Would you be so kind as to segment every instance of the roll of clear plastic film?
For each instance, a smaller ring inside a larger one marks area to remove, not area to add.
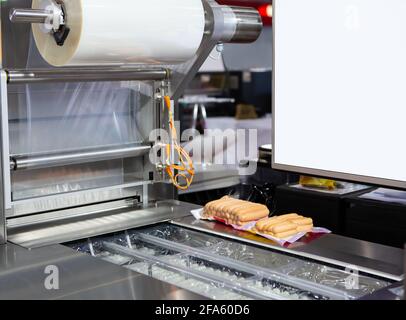
[[[119,64],[174,64],[183,62],[194,56],[202,41],[205,28],[205,15],[202,0],[62,0],[33,0],[32,7],[40,12],[49,12],[48,18],[43,18],[45,22],[32,25],[35,42],[41,55],[50,65],[58,66],[104,65]]]

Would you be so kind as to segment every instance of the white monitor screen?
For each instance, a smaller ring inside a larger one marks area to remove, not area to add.
[[[406,0],[274,0],[274,70],[273,120],[274,124],[274,168],[302,173],[379,184],[406,189]]]

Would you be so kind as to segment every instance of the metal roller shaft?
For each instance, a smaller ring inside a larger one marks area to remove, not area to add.
[[[103,148],[95,148],[86,150],[74,151],[70,151],[55,153],[28,155],[12,155],[10,160],[11,164],[11,170],[24,170],[45,168],[93,162],[142,156],[150,151],[151,147],[147,145],[130,145],[126,146],[119,146]]]
[[[160,81],[168,78],[169,72],[167,69],[146,69],[124,68],[116,68],[65,68],[45,70],[7,70],[8,79],[8,83],[13,84],[43,83],[50,82],[80,82],[103,81]]]
[[[253,8],[237,7],[229,7],[232,9],[235,16],[236,25],[236,29],[234,35],[231,40],[231,42],[236,43],[244,43],[256,41],[262,32],[263,26],[262,18],[257,10]]]
[[[49,11],[44,10],[32,9],[12,9],[10,12],[9,17],[11,22],[16,23],[42,23],[51,22],[53,19],[53,13]]]
[[[221,33],[220,41],[226,43],[250,43],[256,41],[262,32],[263,26],[262,19],[258,11],[254,8],[230,6],[219,5],[213,2],[210,2],[213,15],[212,25],[216,25],[217,31]],[[207,25],[211,25],[208,21]]]

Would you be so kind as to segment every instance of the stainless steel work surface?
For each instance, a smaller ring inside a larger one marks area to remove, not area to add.
[[[338,261],[360,267],[366,270],[374,270],[375,274],[385,276],[391,275],[394,280],[401,280],[403,273],[403,251],[397,248],[345,237],[332,234],[324,236],[313,242],[294,249],[298,252],[310,255],[318,255],[333,261]]]
[[[11,244],[0,246],[0,299],[19,299],[23,300],[30,299],[115,299],[194,299],[205,299],[201,296],[140,274],[82,254],[63,246],[59,245],[30,250]],[[59,290],[47,290],[45,286],[45,278],[50,275],[45,273],[46,266],[56,266],[59,271]]]
[[[335,265],[345,268],[350,267],[358,269],[359,271],[391,279],[399,282],[403,276],[403,251],[400,249],[331,234],[324,235],[308,243],[300,242],[293,244],[288,247],[282,247],[272,241],[249,233],[236,230],[223,224],[207,221],[197,220],[192,216],[174,220],[173,224],[201,231],[219,235],[224,237],[246,242],[280,251],[289,253]]]
[[[403,282],[397,282],[386,288],[377,291],[370,295],[361,298],[361,300],[375,300],[373,301],[380,300],[405,300],[404,295],[404,291]]]
[[[34,248],[66,242],[128,229],[171,220],[189,215],[191,209],[198,208],[195,205],[168,200],[159,202],[149,207],[139,207],[127,208],[110,211],[95,210],[90,212],[86,217],[81,216],[81,220],[65,212],[65,216],[71,216],[70,219],[59,220],[54,218],[54,214],[48,220],[44,219],[38,222],[33,222],[28,226],[19,227],[9,224],[9,231],[8,240],[25,248]],[[81,208],[82,211],[86,208]]]

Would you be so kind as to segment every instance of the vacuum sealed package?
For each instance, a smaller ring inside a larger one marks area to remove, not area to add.
[[[282,245],[290,244],[299,240],[307,234],[323,234],[330,233],[330,230],[323,228],[316,228],[313,223],[312,219],[293,213],[279,216],[275,216],[270,218],[265,218],[258,221],[256,223],[252,230],[257,234],[261,236],[274,241]]]
[[[304,217],[295,213],[268,218],[270,212],[266,206],[226,196],[220,199],[210,202],[202,209],[192,210],[193,216],[197,219],[216,221],[228,225],[237,230],[250,232],[274,241],[281,245],[284,245],[296,242],[308,233],[314,233],[321,234],[330,233],[328,229],[314,227],[312,219]]]
[[[312,177],[306,176],[301,176],[299,182],[302,186],[315,188],[332,190],[336,189],[337,186],[336,181],[329,179],[325,179]]]

